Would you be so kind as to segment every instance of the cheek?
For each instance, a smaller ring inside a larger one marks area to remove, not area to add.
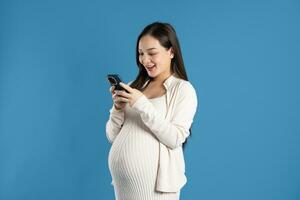
[[[140,55],[139,60],[139,61],[142,65],[143,64],[142,61],[142,57]]]
[[[158,55],[154,55],[156,56],[152,56],[151,60],[157,64],[159,64],[161,61],[161,57]]]
[[[167,64],[169,60],[168,60],[166,56],[161,56],[157,59],[160,64],[165,65]]]

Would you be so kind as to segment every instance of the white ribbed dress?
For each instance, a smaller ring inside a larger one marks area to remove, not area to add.
[[[155,190],[156,179],[158,167],[159,151],[159,143],[157,139],[147,126],[145,126],[139,114],[135,111],[127,104],[124,111],[125,120],[121,130],[115,139],[111,147],[108,160],[109,164],[109,168],[113,181],[116,200],[179,200],[180,192],[174,193],[163,193]],[[151,99],[149,99],[150,101],[163,116],[166,112],[166,98],[164,94],[163,96]]]

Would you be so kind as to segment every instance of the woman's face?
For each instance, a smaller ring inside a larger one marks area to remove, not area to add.
[[[145,35],[140,39],[139,44],[138,50],[139,52],[139,61],[145,68],[149,76],[153,78],[158,77],[158,76],[164,78],[164,77],[168,77],[171,73],[171,60],[174,56],[171,47],[168,51],[164,47],[160,45],[159,41],[153,37],[149,35]]]

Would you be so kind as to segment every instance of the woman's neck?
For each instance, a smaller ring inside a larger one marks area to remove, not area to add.
[[[165,74],[161,74],[156,77],[152,80],[152,82],[159,83],[163,84],[164,81],[172,75],[172,74],[173,73],[169,72]]]

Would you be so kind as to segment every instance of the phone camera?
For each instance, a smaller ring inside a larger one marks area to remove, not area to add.
[[[114,78],[110,77],[108,78],[110,82],[114,85],[118,84],[117,83],[117,82]]]

